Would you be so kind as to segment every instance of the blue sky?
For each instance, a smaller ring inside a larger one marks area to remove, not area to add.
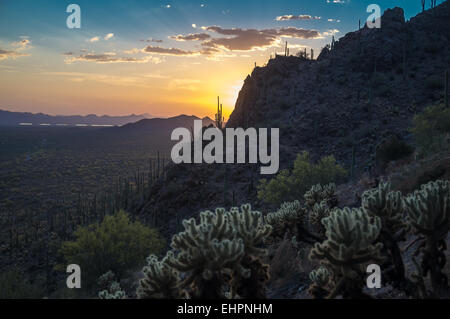
[[[318,53],[323,46],[331,41],[332,34],[337,38],[357,29],[359,19],[364,22],[368,16],[366,9],[369,4],[376,3],[384,10],[396,6],[404,8],[407,20],[421,11],[420,0],[338,0],[338,4],[330,0],[235,1],[203,0],[162,1],[140,0],[0,0],[0,108],[24,111],[42,111],[50,113],[109,113],[120,114],[146,112],[161,115],[174,115],[186,108],[200,115],[207,115],[207,103],[217,95],[222,95],[227,103],[226,109],[231,112],[242,81],[252,69],[255,63],[263,65],[273,53],[282,51],[282,42],[289,41],[293,54],[297,49],[312,48]],[[66,7],[73,2],[81,7],[81,29],[68,29]],[[276,19],[285,15],[310,17],[302,19]],[[253,39],[249,28],[261,34],[261,39]],[[185,41],[189,35],[200,35],[205,38]]]

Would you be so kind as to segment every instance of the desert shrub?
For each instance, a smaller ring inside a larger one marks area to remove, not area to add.
[[[413,122],[413,126],[410,130],[414,136],[417,144],[423,153],[427,153],[431,151],[438,150],[445,146],[445,135],[450,132],[450,109],[446,108],[442,105],[437,105],[428,107],[421,113],[415,116]]]
[[[322,157],[317,163],[313,163],[308,152],[305,151],[297,156],[292,170],[283,170],[275,177],[269,181],[265,179],[260,180],[258,187],[258,198],[266,202],[279,205],[283,202],[287,202],[296,200],[302,198],[304,193],[310,189],[313,185],[320,184],[326,184],[338,181],[346,176],[347,172],[343,167],[338,164],[333,156]]]
[[[376,159],[377,163],[380,167],[384,168],[389,162],[398,160],[410,156],[414,152],[414,148],[409,145],[405,142],[399,139],[395,136],[391,136],[377,146],[376,151]]]
[[[45,291],[43,287],[40,283],[32,283],[25,278],[21,272],[15,271],[9,271],[0,274],[0,299],[42,299],[45,295]]]
[[[131,222],[128,214],[123,211],[120,211],[114,215],[106,216],[102,222],[79,228],[74,232],[75,240],[64,242],[60,250],[66,264],[76,264],[81,267],[82,275],[82,286],[90,287],[95,283],[96,279],[110,270],[120,279],[127,271],[139,266],[150,253],[159,254],[164,246],[164,244],[157,231],[143,225],[139,222]]]

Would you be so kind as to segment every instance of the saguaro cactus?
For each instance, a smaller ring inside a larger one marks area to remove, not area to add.
[[[223,127],[224,120],[223,113],[222,104],[220,104],[220,97],[218,97],[217,100],[218,103],[217,108],[217,113],[215,116],[215,123],[217,128],[222,129]]]

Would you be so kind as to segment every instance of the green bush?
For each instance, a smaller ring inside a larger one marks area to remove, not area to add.
[[[269,181],[265,179],[260,180],[258,187],[258,198],[266,202],[279,205],[284,202],[287,202],[302,198],[305,192],[309,190],[313,185],[320,184],[324,185],[330,183],[335,182],[345,177],[347,173],[345,169],[337,163],[333,156],[322,157],[317,163],[313,163],[308,152],[305,151],[298,155],[294,163],[294,168],[291,170],[283,170],[275,177]]]
[[[9,271],[0,274],[0,299],[42,299],[45,295],[45,291],[43,287],[40,283],[32,283],[25,279],[21,272],[15,271]]]
[[[413,122],[413,127],[409,130],[414,136],[418,146],[425,154],[431,151],[440,150],[445,144],[445,135],[450,132],[450,109],[446,108],[442,105],[437,105],[435,106],[427,107],[423,112],[415,116]]]
[[[165,245],[156,230],[147,227],[138,222],[131,222],[128,214],[123,211],[120,211],[114,215],[106,216],[101,223],[78,228],[75,234],[76,239],[72,241],[63,242],[60,252],[64,258],[66,265],[71,264],[76,264],[81,267],[82,281],[82,286],[87,287],[92,287],[95,283],[97,278],[110,270],[120,279],[128,271],[143,265],[147,256],[151,254],[159,254]]]

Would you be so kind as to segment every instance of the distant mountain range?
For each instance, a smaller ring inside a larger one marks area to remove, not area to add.
[[[24,125],[24,124],[36,126],[45,125],[59,125],[74,126],[78,125],[99,126],[119,126],[140,121],[140,120],[152,118],[153,116],[149,114],[134,115],[136,114],[125,116],[110,116],[106,115],[100,116],[92,114],[84,116],[77,115],[69,116],[51,115],[40,113],[35,114],[31,113],[6,111],[0,109],[0,126],[13,126]]]
[[[166,131],[171,131],[176,128],[180,128],[181,127],[189,129],[193,128],[194,120],[201,120],[204,127],[215,123],[210,117],[200,118],[194,115],[189,116],[184,114],[178,116],[167,118],[161,118],[143,119],[135,123],[131,123],[116,129],[122,133],[129,132],[135,132]]]

